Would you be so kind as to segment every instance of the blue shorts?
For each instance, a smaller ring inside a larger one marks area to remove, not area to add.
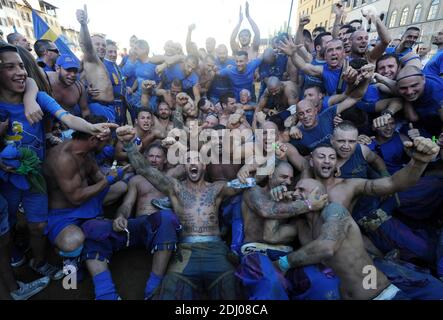
[[[7,201],[9,217],[9,226],[12,227],[17,223],[17,217],[16,215],[21,202],[25,212],[26,220],[30,223],[43,223],[48,221],[48,197],[46,194],[32,193],[18,189],[13,185],[8,182],[0,182],[0,193]]]
[[[116,114],[115,109],[113,104],[106,105],[98,102],[94,102],[89,104],[89,108],[91,112],[91,114],[96,115],[103,116],[107,118],[108,122],[115,123],[116,123]]]
[[[1,195],[0,198],[0,236],[2,236],[9,232],[8,212],[8,205],[6,199],[4,199]]]
[[[55,209],[49,210],[48,221],[45,232],[52,244],[54,244],[57,237],[63,230],[70,225],[75,225],[80,227],[86,220],[95,218],[102,215],[103,210],[102,205],[105,197],[109,190],[109,186],[103,191],[80,206],[75,208]]]

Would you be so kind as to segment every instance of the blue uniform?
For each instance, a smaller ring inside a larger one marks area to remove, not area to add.
[[[126,93],[126,84],[120,69],[119,68],[116,63],[106,59],[105,58],[103,62],[107,70],[113,87],[114,99],[113,107],[115,114],[115,121],[111,121],[117,123],[121,125],[126,124],[126,107],[124,101]]]
[[[423,70],[424,75],[432,75],[439,76],[443,75],[443,50],[439,50],[429,61],[426,65]]]
[[[441,108],[443,100],[443,79],[437,76],[433,75],[425,75],[426,81],[424,91],[420,98],[413,102],[412,104],[420,119],[417,127],[425,129],[433,135],[440,136],[442,123],[439,116],[439,111]]]
[[[283,76],[287,69],[288,57],[283,54],[277,54],[275,62],[273,64],[263,63],[259,66],[259,73],[261,84],[260,90],[259,97],[260,98],[267,87],[265,83],[264,84],[264,79],[274,76],[283,81]]]
[[[162,77],[162,81],[165,89],[170,90],[172,82],[176,79],[180,80],[182,83],[182,87],[183,91],[190,95],[194,100],[193,87],[198,84],[199,80],[198,75],[194,72],[187,76],[186,76],[181,68],[181,64],[177,64],[170,67],[165,70]]]
[[[302,74],[304,79],[303,90],[302,89],[303,93],[308,87],[313,86],[318,86],[323,89],[325,89],[324,84],[321,78],[320,77],[316,77],[303,73],[300,71]],[[326,66],[326,61],[321,61],[316,58],[312,60],[311,64],[315,66]]]
[[[241,90],[246,89],[251,92],[252,101],[256,101],[256,97],[254,87],[254,78],[255,70],[259,67],[262,62],[262,59],[254,59],[248,63],[244,72],[239,72],[236,67],[230,67],[220,70],[219,75],[227,77],[231,80],[233,86],[233,90],[237,101],[241,100],[240,99],[240,94]]]
[[[403,258],[408,260],[415,258],[421,258],[427,261],[432,261],[435,252],[435,248],[430,242],[428,237],[423,235],[419,232],[415,232],[401,222],[396,218],[392,216],[392,212],[397,205],[395,197],[390,197],[382,202],[378,197],[368,196],[362,196],[358,200],[353,209],[352,216],[378,249],[385,253],[395,249],[399,249]],[[357,145],[355,152],[340,169],[341,173],[341,178],[361,178],[365,179],[369,178],[370,171],[370,167],[363,155],[360,145]]]
[[[26,148],[35,152],[40,160],[43,161],[45,156],[45,138],[44,134],[43,121],[31,126],[28,122],[25,116],[23,104],[12,104],[0,102],[0,109],[9,119],[9,124],[5,140],[15,144],[17,148]],[[26,190],[21,190],[9,182],[0,182],[0,193],[8,201],[9,223],[10,226],[14,226],[16,222],[16,215],[20,202],[21,202],[25,211],[27,220],[34,223],[46,222],[48,213],[48,199],[46,194],[36,193],[32,193]],[[50,115],[55,116],[55,113],[63,109],[56,101],[44,92],[39,92],[37,96],[37,101],[46,117]]]
[[[159,84],[160,78],[155,70],[157,65],[148,62],[148,63],[137,62],[135,69],[135,76],[138,83],[138,87],[136,92],[131,96],[131,104],[137,108],[141,108],[142,86],[142,82],[146,80],[150,80],[154,81]],[[150,104],[154,111],[157,103],[157,97],[153,96],[150,100]]]
[[[342,84],[340,89],[339,87],[340,77],[342,73],[343,68],[335,69],[330,69],[329,65],[325,64],[323,68],[322,77],[322,81],[324,85],[327,95],[331,96],[336,94],[343,93],[346,89],[346,82],[342,80]]]
[[[420,178],[419,182],[414,186],[404,191],[398,193],[400,204],[398,211],[405,215],[419,220],[428,218],[438,211],[443,201],[443,178],[435,176],[426,176]],[[392,175],[409,163],[410,159],[404,150],[403,143],[398,133],[394,133],[393,137],[388,141],[380,145],[374,140],[368,147],[383,158],[391,175]]]
[[[232,91],[232,85],[231,80],[227,77],[222,76],[218,75],[215,75],[208,92],[208,97],[211,102],[215,104],[219,102],[220,98],[225,94]],[[223,63],[217,58],[215,62],[218,69],[221,70],[230,66],[235,67],[236,64],[234,60],[230,59],[227,60]]]
[[[299,140],[292,139],[291,142],[292,145],[297,148],[302,155],[308,155],[317,145],[329,142],[334,130],[334,126],[333,121],[337,113],[337,106],[332,106],[324,111],[318,115],[318,124],[313,128],[307,129],[302,126],[300,129],[303,135],[303,138]]]
[[[125,57],[127,58],[125,63],[122,63],[123,65],[121,69],[122,73],[122,74],[125,78],[125,79],[127,86],[132,87],[134,83],[136,80],[135,71],[137,62],[133,62],[129,60],[129,58]]]

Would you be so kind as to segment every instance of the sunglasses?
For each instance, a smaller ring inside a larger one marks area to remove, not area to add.
[[[57,54],[61,54],[60,53],[58,49],[47,49],[47,51],[53,52]]]

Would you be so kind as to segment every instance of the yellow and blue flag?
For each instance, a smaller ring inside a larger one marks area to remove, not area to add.
[[[75,55],[70,49],[63,39],[63,35],[57,35],[47,24],[37,13],[35,10],[32,10],[32,14],[34,31],[34,36],[36,40],[46,39],[51,41],[55,44],[62,55],[68,55],[72,57],[76,62],[80,63],[79,59]]]

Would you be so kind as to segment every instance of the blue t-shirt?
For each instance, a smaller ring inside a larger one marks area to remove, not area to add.
[[[337,107],[336,105],[327,109],[318,115],[318,124],[313,128],[307,129],[302,126],[300,129],[303,135],[303,138],[299,140],[292,139],[291,142],[292,145],[297,148],[302,155],[308,155],[317,145],[325,143],[329,143],[330,139],[332,136],[334,129],[334,125],[333,120],[337,113]]]
[[[221,97],[228,92],[232,91],[232,84],[231,80],[227,77],[222,76],[218,75],[215,75],[211,84],[208,92],[208,96],[211,100],[215,101],[219,101]],[[236,64],[234,60],[230,59],[227,60],[223,63],[217,58],[215,62],[219,71],[230,66],[235,67]]]
[[[103,62],[106,68],[113,87],[114,99],[119,99],[123,96],[124,96],[126,88],[124,84],[123,78],[120,70],[116,63],[106,59],[104,59]]]
[[[375,84],[370,84],[362,99],[358,102],[357,101],[356,107],[368,113],[376,113],[375,108],[376,104],[379,100],[383,100],[379,90],[378,89]]]
[[[432,75],[439,76],[443,74],[443,50],[439,50],[429,61],[426,65],[423,70],[424,74],[428,75]]]
[[[426,75],[426,81],[424,91],[420,98],[413,102],[412,103],[417,114],[421,117],[432,115],[438,115],[438,111],[442,108],[443,100],[443,79],[437,76],[431,75]]]
[[[288,57],[282,54],[278,54],[274,63],[273,64],[263,63],[259,66],[259,73],[261,84],[259,96],[260,98],[263,93],[267,87],[263,80],[269,77],[274,76],[283,81],[283,76],[287,69]]]
[[[304,80],[303,87],[303,93],[306,88],[307,88],[311,86],[318,86],[324,90],[324,86],[323,81],[321,78],[312,76],[304,73],[300,72],[302,75]],[[316,59],[313,59],[311,63],[312,65],[317,66],[324,66],[326,65],[326,61],[320,61]]]
[[[240,94],[241,90],[246,89],[250,91],[253,102],[256,100],[254,86],[253,88],[254,80],[254,76],[255,70],[259,67],[262,62],[262,59],[254,59],[247,64],[244,72],[239,72],[236,67],[230,67],[220,70],[219,74],[222,76],[228,77],[231,81],[233,85],[233,90],[237,101],[241,100],[240,99]]]
[[[121,70],[122,71],[122,75],[125,77],[127,86],[132,87],[134,83],[136,80],[135,71],[137,63],[136,61],[134,64],[131,60],[127,59],[127,60],[124,64]]]
[[[25,117],[24,104],[11,104],[0,101],[0,109],[9,119],[9,124],[5,140],[8,141],[13,141],[18,148],[27,148],[36,152],[40,160],[44,161],[45,149],[44,121],[41,121],[31,126]],[[39,92],[37,96],[37,101],[46,117],[50,115],[55,116],[56,112],[63,109],[54,99],[44,92]]]
[[[176,78],[182,82],[182,86],[184,91],[188,91],[194,87],[199,81],[198,75],[194,71],[188,76],[185,75],[181,68],[181,64],[175,64],[164,71],[162,79],[163,83],[165,89],[171,89],[171,84]]]
[[[342,73],[342,68],[331,70],[327,64],[325,64],[323,68],[322,77],[322,81],[327,94],[327,95],[331,96],[337,94],[337,93],[342,93],[345,91],[346,87],[346,82],[342,81],[341,92],[338,89],[340,77]]]

